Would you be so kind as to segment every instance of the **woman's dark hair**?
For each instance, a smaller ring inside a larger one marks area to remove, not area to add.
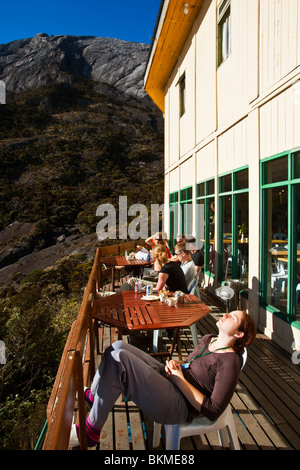
[[[244,333],[244,334],[241,338],[237,338],[235,343],[233,347],[234,351],[241,355],[243,354],[244,350],[244,348],[251,345],[254,341],[256,337],[257,333],[257,329],[254,321],[252,317],[244,311],[242,311],[243,315],[243,316],[240,327],[239,326],[239,331]]]

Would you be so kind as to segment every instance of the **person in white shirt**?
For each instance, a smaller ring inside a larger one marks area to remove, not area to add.
[[[190,286],[197,276],[197,269],[194,262],[191,257],[190,250],[186,250],[186,243],[184,242],[179,242],[175,247],[175,254],[185,275],[186,280],[189,291]]]

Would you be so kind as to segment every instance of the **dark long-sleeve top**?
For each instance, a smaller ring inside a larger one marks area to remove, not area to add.
[[[221,353],[214,352],[196,359],[190,364],[190,368],[182,370],[187,381],[205,395],[203,403],[199,412],[213,422],[223,413],[231,399],[236,387],[242,363],[242,358],[237,353],[231,352],[225,352]],[[204,335],[194,350],[188,357],[186,362],[191,361],[195,356],[199,354],[203,347],[211,341],[213,335]],[[190,419],[196,415],[195,410],[191,410]]]

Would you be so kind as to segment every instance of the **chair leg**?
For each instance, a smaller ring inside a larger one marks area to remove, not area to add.
[[[231,447],[234,450],[240,450],[240,445],[239,443],[235,425],[233,417],[231,413],[229,418],[227,422],[227,429]]]
[[[158,346],[158,342],[159,330],[154,330],[153,333],[153,352],[157,352]]]
[[[229,443],[228,434],[226,428],[222,429],[217,431],[220,443],[222,447],[227,447]]]
[[[195,323],[191,325],[190,328],[192,335],[192,339],[194,347],[195,349],[198,344],[198,334],[197,327],[196,323]]]
[[[154,422],[153,435],[153,447],[155,448],[159,446],[160,439],[161,433],[161,426],[163,426],[159,423]]]
[[[166,450],[180,450],[180,426],[178,425],[165,425],[166,443]]]

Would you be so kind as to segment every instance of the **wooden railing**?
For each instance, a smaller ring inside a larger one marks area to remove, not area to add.
[[[95,373],[94,340],[94,325],[91,318],[90,311],[98,290],[102,288],[105,280],[111,276],[111,269],[102,269],[100,262],[100,257],[118,254],[135,249],[137,244],[142,244],[142,240],[134,242],[130,242],[122,244],[102,247],[97,247],[94,261],[79,313],[71,328],[61,359],[57,374],[47,408],[47,421],[46,432],[42,448],[44,450],[67,450],[71,428],[74,417],[75,405],[78,412],[77,417],[81,429],[80,444],[81,449],[86,449],[87,445],[85,429],[85,418],[84,385],[89,385]]]

